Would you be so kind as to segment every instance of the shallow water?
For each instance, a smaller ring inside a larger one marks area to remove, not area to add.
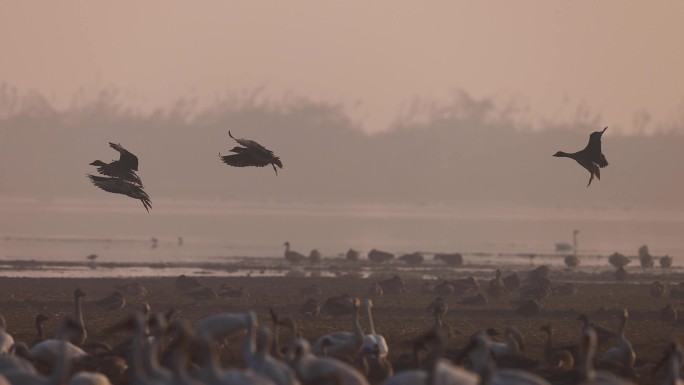
[[[486,266],[513,265],[522,267],[544,264],[562,266],[564,253],[555,253],[555,242],[572,242],[572,230],[579,229],[578,243],[584,269],[607,266],[607,256],[615,251],[635,256],[640,245],[648,244],[652,255],[672,255],[676,265],[684,264],[684,213],[676,211],[596,208],[589,209],[563,208],[459,207],[441,205],[339,205],[157,201],[151,214],[147,214],[127,200],[93,201],[57,201],[5,200],[0,202],[0,260],[66,261],[85,261],[86,256],[96,254],[98,262],[134,262],[157,263],[214,262],[235,257],[278,258],[283,255],[283,241],[290,240],[294,249],[306,254],[313,248],[320,250],[326,258],[341,257],[350,247],[365,252],[376,248],[400,254],[416,251],[427,252],[460,252],[465,254],[467,263]],[[62,270],[46,271],[40,274],[60,276],[90,272],[87,267],[82,272]],[[148,274],[159,275],[160,271],[131,270],[119,273],[125,277]],[[120,274],[96,270],[94,274]]]

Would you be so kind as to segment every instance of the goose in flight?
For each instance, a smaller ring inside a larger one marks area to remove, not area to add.
[[[94,160],[90,165],[97,166],[97,171],[101,174],[106,176],[118,178],[128,182],[136,184],[143,188],[141,180],[135,171],[138,171],[138,158],[120,145],[110,142],[110,147],[119,152],[121,157],[117,160],[105,164],[102,160]]]
[[[235,147],[230,150],[230,152],[236,153],[234,154],[223,156],[219,153],[221,160],[228,165],[235,167],[246,167],[250,166],[259,167],[263,167],[271,164],[277,176],[277,170],[276,166],[281,169],[284,167],[279,157],[275,156],[274,153],[253,140],[241,139],[234,138],[229,130],[229,136],[235,140],[241,147]]]
[[[151,207],[151,203],[150,198],[147,193],[143,190],[141,186],[131,183],[116,177],[101,177],[87,174],[88,177],[94,185],[103,190],[108,192],[125,195],[140,200],[148,212]]]
[[[608,127],[606,127],[601,131],[593,132],[586,147],[580,151],[573,153],[566,153],[562,151],[557,152],[552,156],[559,157],[567,157],[575,160],[583,167],[590,172],[590,178],[587,187],[590,185],[594,177],[600,180],[600,168],[608,167],[608,162],[602,152],[601,145],[601,137]]]

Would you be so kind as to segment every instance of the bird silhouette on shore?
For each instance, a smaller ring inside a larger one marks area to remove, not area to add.
[[[243,147],[236,146],[229,151],[236,154],[222,156],[219,152],[219,156],[225,164],[235,167],[247,167],[251,166],[258,167],[263,167],[271,164],[277,176],[278,170],[276,167],[282,169],[283,165],[279,157],[275,156],[273,152],[269,150],[255,141],[251,140],[234,138],[229,130],[229,136]]]
[[[595,177],[600,180],[600,169],[609,165],[606,158],[602,152],[601,143],[602,134],[609,128],[605,126],[604,130],[591,133],[589,141],[586,147],[580,151],[573,153],[568,153],[561,151],[556,152],[553,156],[556,157],[565,157],[573,159],[579,163],[583,167],[590,172],[590,178],[587,187],[589,186],[594,178]]]

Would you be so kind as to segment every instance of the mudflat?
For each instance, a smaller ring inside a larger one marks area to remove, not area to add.
[[[314,317],[299,314],[299,308],[308,298],[314,298],[322,304],[327,297],[345,294],[362,298],[373,298],[372,312],[377,332],[385,337],[390,348],[390,362],[401,354],[410,352],[410,340],[433,326],[433,317],[425,308],[438,294],[421,291],[424,279],[406,278],[405,290],[397,294],[369,295],[371,285],[386,277],[376,274],[366,279],[353,275],[337,277],[194,277],[204,286],[218,292],[221,285],[244,289],[249,294],[239,298],[228,297],[200,300],[191,298],[176,288],[176,277],[126,279],[120,278],[0,278],[0,312],[7,320],[7,329],[16,339],[30,344],[36,337],[34,318],[39,312],[50,317],[45,326],[46,336],[53,336],[59,318],[74,313],[73,293],[78,287],[84,291],[83,310],[90,341],[100,341],[115,345],[130,336],[130,332],[104,333],[104,329],[126,318],[131,312],[140,309],[142,300],[148,302],[153,311],[176,310],[175,318],[186,318],[192,325],[203,317],[217,313],[255,311],[260,324],[270,325],[269,307],[281,315],[291,315],[297,320],[301,334],[311,341],[329,332],[351,330],[353,317],[322,315]],[[652,281],[647,277],[636,281],[620,282],[586,282],[574,284],[578,292],[571,295],[552,295],[542,301],[543,309],[539,315],[527,319],[515,312],[517,305],[511,303],[521,298],[517,292],[508,292],[497,298],[489,298],[489,304],[477,306],[459,305],[458,301],[469,295],[443,295],[450,307],[443,321],[454,331],[448,342],[451,347],[464,346],[472,333],[492,327],[500,330],[509,325],[517,327],[526,337],[525,355],[543,362],[543,346],[545,335],[539,328],[549,323],[554,327],[554,344],[580,343],[581,322],[576,320],[579,314],[587,314],[592,322],[617,331],[622,308],[628,309],[630,316],[625,333],[637,353],[636,370],[639,384],[659,384],[664,376],[663,369],[651,375],[652,366],[661,358],[665,344],[674,337],[683,338],[684,323],[664,323],[659,320],[660,310],[668,304],[682,310],[682,299],[653,297],[649,289]],[[110,311],[95,305],[95,301],[112,294],[120,286],[132,283],[143,285],[150,294],[141,298],[126,293],[126,304],[122,310]],[[238,335],[222,350],[221,359],[223,365],[242,367],[242,335]],[[302,295],[299,290],[314,284],[322,290],[320,295]],[[669,288],[677,284],[674,275],[665,277]],[[480,278],[481,290],[485,294],[489,279]],[[286,343],[293,337],[285,330],[281,339]],[[361,326],[368,330],[366,318],[362,311]],[[564,274],[563,283],[571,282],[572,274]],[[562,284],[551,276],[554,285]]]

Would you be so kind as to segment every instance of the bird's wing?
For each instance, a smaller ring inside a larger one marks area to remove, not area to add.
[[[128,151],[121,146],[121,144],[116,144],[109,141],[110,147],[114,149],[120,153],[120,160],[121,164],[133,170],[138,171],[138,158],[133,154]]]
[[[608,163],[605,157],[602,153],[601,139],[604,132],[606,131],[607,127],[601,131],[593,132],[590,136],[589,142],[584,150],[588,154],[590,162],[597,164],[600,168],[607,167]]]
[[[134,194],[138,195],[132,197],[147,201],[148,205],[150,199],[146,192],[140,187],[118,178],[101,177],[88,174],[89,178],[94,185],[103,190],[108,192],[130,196]]]
[[[247,151],[242,153],[224,156],[220,156],[221,160],[226,164],[235,167],[249,167],[247,166],[263,167],[269,164],[269,162],[254,157]]]
[[[126,195],[131,192],[130,185],[118,178],[102,177],[92,175],[88,174],[89,178],[94,185],[103,190],[108,192]]]
[[[100,174],[112,177],[119,178],[128,182],[134,183],[140,186],[140,187],[144,187],[140,178],[132,169],[124,169],[117,167],[104,167],[102,166],[97,168],[97,170]]]
[[[242,139],[234,138],[230,132],[229,130],[229,136],[232,138],[241,145],[248,148],[266,153],[272,156],[273,152],[269,150],[255,141],[246,139]]]

